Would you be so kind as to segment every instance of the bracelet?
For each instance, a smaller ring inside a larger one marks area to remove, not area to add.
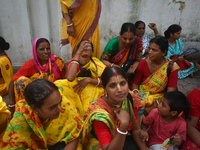
[[[112,62],[111,67],[113,67],[114,63],[113,64]]]
[[[10,104],[7,106],[11,107],[15,107],[16,104],[10,105]]]
[[[100,80],[101,79],[97,78],[98,82],[96,85],[97,86],[99,86],[100,82]]]
[[[119,127],[118,128],[119,130],[125,132],[127,131],[127,129],[123,129]]]
[[[71,61],[71,64],[74,63],[78,65],[79,65],[79,62],[75,60]]]
[[[132,92],[137,91],[139,94],[139,90],[137,89],[133,89]]]
[[[119,128],[117,128],[117,132],[123,135],[127,135],[128,133],[128,131],[124,132],[120,131]]]
[[[66,26],[69,27],[73,25],[73,23],[72,23],[68,25]]]

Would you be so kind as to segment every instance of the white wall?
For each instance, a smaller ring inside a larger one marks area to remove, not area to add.
[[[11,59],[13,66],[21,66],[28,60],[32,58],[32,43],[35,38],[40,37],[44,37],[50,40],[53,53],[68,61],[71,57],[71,49],[69,45],[60,48],[60,37],[59,33],[61,16],[59,0],[0,0],[0,36],[2,36],[9,42],[11,46],[7,53]],[[101,46],[102,50],[110,39],[118,35],[119,35],[121,25],[125,22],[129,21],[134,23],[138,20],[142,20],[147,24],[151,22],[155,22],[161,35],[162,35],[169,25],[174,24],[172,23],[180,24],[182,28],[182,35],[181,37],[185,43],[185,48],[192,47],[200,48],[200,16],[199,12],[200,8],[200,0],[184,0],[180,1],[176,0],[102,0],[102,11],[100,19],[100,24]],[[146,33],[153,36],[152,32],[147,26]]]

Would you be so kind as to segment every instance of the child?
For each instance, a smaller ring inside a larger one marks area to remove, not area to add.
[[[187,96],[188,99],[190,103],[190,112],[189,110],[190,119],[187,120],[187,133],[188,135],[186,141],[185,141],[183,146],[182,146],[181,150],[200,150],[200,87],[198,87],[190,92]]]
[[[182,93],[178,91],[173,91],[165,94],[161,99],[159,105],[158,103],[158,108],[152,109],[149,115],[143,120],[142,129],[140,132],[140,137],[143,141],[145,140],[147,141],[147,145],[149,148],[149,150],[162,150],[161,145],[162,147],[162,144],[166,139],[171,138],[174,145],[174,150],[176,146],[181,146],[184,140],[185,142],[186,138],[186,123],[184,119],[180,116],[179,115],[183,110],[184,112],[185,117],[188,117],[189,106],[189,102],[187,100],[186,96]]]

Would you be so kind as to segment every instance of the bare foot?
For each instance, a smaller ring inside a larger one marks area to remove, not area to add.
[[[192,74],[191,72],[190,77],[193,78],[194,76],[193,72]]]

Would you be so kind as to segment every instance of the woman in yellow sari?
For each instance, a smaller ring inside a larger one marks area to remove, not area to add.
[[[2,96],[8,93],[9,84],[13,76],[13,70],[11,62],[8,56],[5,52],[5,50],[8,50],[10,46],[8,42],[7,43],[3,37],[0,37],[0,96]]]
[[[155,106],[153,105],[155,101],[160,99],[165,93],[170,91],[174,91],[177,89],[178,73],[179,68],[177,64],[169,59],[165,59],[164,57],[167,53],[168,47],[168,42],[166,38],[161,36],[158,36],[150,40],[149,53],[148,57],[140,62],[136,70],[136,72],[133,81],[132,89],[135,94],[138,94],[139,98],[141,95],[139,94],[140,92],[144,93],[145,103],[144,101],[146,115],[147,114],[151,111],[150,110]]]
[[[101,60],[107,67],[111,67],[114,65],[120,66],[120,67],[127,61],[131,62],[130,65],[133,65],[133,71],[135,70],[140,60],[141,60],[143,46],[142,48],[142,42],[140,38],[138,37],[136,37],[136,29],[134,24],[132,23],[124,23],[121,28],[120,35],[119,37],[116,37],[110,40],[106,46],[101,56]],[[128,70],[130,66],[126,69],[123,70],[126,71]]]
[[[51,50],[49,41],[47,39],[43,38],[37,38],[33,43],[33,59],[31,59],[24,64],[13,77],[10,83],[9,88],[9,105],[11,113],[13,114],[14,112],[15,103],[22,99],[24,99],[24,97],[23,93],[26,86],[35,79],[37,78],[41,78],[46,79],[52,82],[56,81],[54,80],[65,78],[66,72],[65,74],[65,69],[63,60],[57,56],[52,54],[51,55]]]
[[[7,108],[6,104],[3,100],[1,96],[0,97],[0,145],[5,131],[9,122],[8,119],[11,113],[10,112]]]
[[[102,73],[105,68],[105,65],[98,59],[94,57],[91,57],[93,52],[93,46],[91,42],[86,40],[80,43],[80,45],[78,45],[72,60],[71,61],[68,66],[67,71],[66,80],[58,80],[54,82],[59,88],[60,92],[70,100],[71,100],[73,104],[74,104],[81,115],[83,116],[84,111],[86,110],[92,100],[98,98],[104,94],[104,90],[101,85],[101,81],[100,78]]]
[[[79,135],[82,129],[83,120],[82,119],[77,111],[70,101],[60,94],[58,88],[51,82],[44,79],[37,79],[28,85],[25,89],[25,100],[19,101],[16,105],[16,111],[13,118],[10,122],[3,137],[3,140],[1,145],[1,149],[5,150],[10,149],[10,150],[19,149],[50,150],[58,150],[62,149],[66,150],[68,149],[73,150],[77,149]]]
[[[99,21],[101,10],[101,0],[60,0],[62,15],[63,15],[62,22],[61,40],[61,44],[64,45],[70,43],[72,48],[72,52],[73,52],[78,44],[83,40],[89,40],[93,43],[94,47],[94,51],[93,56],[94,57],[100,58],[100,53],[101,51],[100,44]]]
[[[105,95],[95,100],[93,100],[85,114],[85,123],[83,129],[82,136],[82,140],[83,150],[123,150],[121,149],[127,150],[132,149],[136,150],[139,149],[146,150],[145,146],[144,141],[141,141],[139,137],[140,127],[138,119],[138,109],[136,108],[141,108],[141,103],[135,103],[137,99],[129,93],[128,82],[124,71],[118,67],[111,67],[105,69],[102,75],[102,84],[105,91]]]

